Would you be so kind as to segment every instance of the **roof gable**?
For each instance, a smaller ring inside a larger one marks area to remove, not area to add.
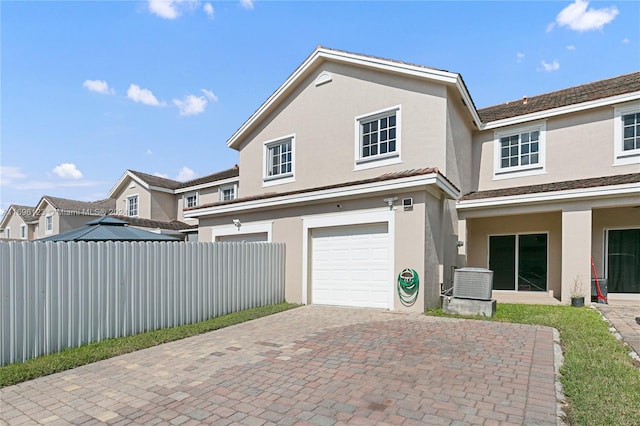
[[[129,170],[130,173],[136,176],[146,183],[151,187],[163,188],[167,189],[174,190],[179,187],[183,183],[178,181],[166,178],[137,171]]]
[[[34,207],[11,204],[0,221],[0,229],[4,229],[11,217],[15,215],[19,217],[25,224],[34,222],[38,220],[38,216],[36,214],[36,208]]]
[[[228,146],[235,149],[239,149],[242,139],[262,121],[284,99],[297,88],[299,84],[325,61],[339,62],[367,68],[440,82],[444,84],[455,86],[459,92],[474,121],[479,124],[480,120],[477,114],[471,97],[460,75],[446,71],[413,64],[327,48],[319,46],[255,112],[242,125],[227,141]]]
[[[126,170],[120,178],[112,188],[108,194],[110,198],[117,198],[117,195],[128,185],[130,180],[135,182],[147,190],[157,190],[163,192],[173,193],[174,190],[179,187],[182,183],[174,180],[137,171],[130,170]]]

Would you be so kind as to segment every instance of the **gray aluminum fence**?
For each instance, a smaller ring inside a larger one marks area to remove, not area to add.
[[[104,242],[1,242],[0,250],[0,365],[16,362],[101,340],[196,322],[237,311],[284,301],[284,267],[285,245],[276,243],[228,243]]]

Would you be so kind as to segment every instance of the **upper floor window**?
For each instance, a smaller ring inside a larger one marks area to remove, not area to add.
[[[197,191],[192,193],[188,193],[184,195],[184,207],[188,208],[191,207],[196,207],[198,204],[198,195]]]
[[[400,147],[400,107],[398,106],[392,108],[367,114],[356,118],[356,169],[376,167],[389,164],[394,164],[399,162]]]
[[[270,141],[264,143],[264,171],[263,175],[265,184],[270,181],[278,181],[271,184],[285,183],[293,181],[295,166],[294,162],[295,146],[295,136],[291,135],[285,137]]]
[[[127,197],[127,216],[138,216],[139,211],[138,196],[139,195],[135,195]]]
[[[53,217],[51,214],[45,216],[45,233],[51,233],[53,230]]]
[[[27,226],[23,224],[21,224],[20,227],[20,238],[23,239],[27,239]]]
[[[221,187],[220,192],[220,200],[223,201],[227,201],[234,200],[236,197],[236,186],[234,185],[227,185],[229,186],[225,186]]]
[[[614,138],[615,150],[614,165],[619,165],[640,163],[640,104],[636,103],[628,106],[616,108],[614,114]]]
[[[499,179],[539,173],[544,172],[545,166],[545,137],[546,125],[543,123],[537,125],[514,129],[500,131],[495,133],[494,146],[495,157],[494,160],[494,177]]]
[[[8,226],[6,229],[5,227],[5,234],[7,239],[11,238],[11,230]]]

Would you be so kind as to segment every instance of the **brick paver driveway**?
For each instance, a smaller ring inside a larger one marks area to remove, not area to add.
[[[425,424],[429,425],[506,424],[555,425],[557,420],[552,329],[544,327],[429,317],[369,310],[320,307],[304,307],[221,330],[111,359],[3,389],[1,395],[0,417],[9,424],[231,424],[257,425],[270,424]]]

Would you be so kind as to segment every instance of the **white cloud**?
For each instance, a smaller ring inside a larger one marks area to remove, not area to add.
[[[214,14],[214,9],[211,3],[206,3],[205,5],[204,3],[203,9],[208,16],[212,17]]]
[[[576,1],[563,9],[557,16],[555,22],[560,26],[565,26],[575,31],[582,32],[602,29],[607,24],[614,20],[619,13],[618,9],[614,6],[607,8],[596,9],[592,8],[588,9],[589,3],[587,0],[574,0]]]
[[[201,89],[201,92],[205,95],[207,99],[213,102],[217,102],[218,101],[218,97],[211,91],[206,89]]]
[[[520,52],[518,52],[516,56],[517,58],[517,62],[520,63],[521,63],[524,58],[525,58],[525,54]]]
[[[83,83],[83,87],[87,88],[90,91],[102,94],[113,94],[115,93],[114,89],[110,88],[109,87],[106,81],[102,80],[85,80]]]
[[[83,187],[99,186],[102,185],[113,184],[113,182],[101,181],[75,180],[71,181],[58,182],[50,181],[30,180],[22,183],[15,183],[11,185],[11,188],[19,190],[46,190],[58,188]]]
[[[82,179],[83,175],[77,168],[76,164],[70,163],[62,163],[57,166],[52,170],[54,174],[61,178],[66,179]]]
[[[558,70],[560,67],[560,65],[557,60],[555,60],[551,63],[548,63],[544,60],[541,61],[544,71],[550,72]]]
[[[566,49],[570,51],[572,51],[576,50],[576,47],[573,45],[570,45],[566,46]]]
[[[625,37],[622,41],[622,43],[627,44],[631,43],[630,42],[630,39],[626,38]]]
[[[173,103],[178,107],[180,111],[180,115],[185,116],[197,115],[204,112],[207,104],[207,101],[204,96],[188,95],[183,100],[173,99]]]
[[[151,149],[147,149],[146,152],[147,155],[151,156],[153,154]]]
[[[0,166],[0,186],[8,186],[12,184],[16,180],[24,179],[28,176],[21,171],[20,167],[14,166]]]
[[[254,9],[254,1],[252,0],[240,0],[240,2],[241,6],[245,9],[251,10]]]
[[[98,186],[112,184],[112,182],[100,181],[92,181],[81,179],[81,174],[73,164],[71,166],[62,167],[62,170],[70,170],[72,175],[70,180],[57,180],[53,179],[45,180],[33,180],[17,166],[0,166],[0,186],[22,191],[31,190],[49,190],[57,188],[86,187]],[[54,168],[54,173],[58,174],[55,170],[60,167],[71,163],[64,163]],[[72,176],[77,176],[76,172],[80,174],[80,178]]]
[[[150,90],[146,89],[142,89],[138,86],[132,83],[127,91],[127,97],[135,102],[144,103],[142,104],[153,106],[165,106],[166,104],[164,101],[160,102],[153,94]]]
[[[164,19],[170,19],[170,20],[178,18],[185,10],[190,11],[195,9],[200,2],[196,0],[148,0],[148,10],[153,14]]]
[[[556,23],[555,22],[551,22],[553,23],[548,24],[546,28],[546,32],[551,32],[555,27]]]
[[[186,166],[184,166],[179,172],[175,179],[175,180],[180,181],[186,181],[195,178],[195,172],[191,169]]]

